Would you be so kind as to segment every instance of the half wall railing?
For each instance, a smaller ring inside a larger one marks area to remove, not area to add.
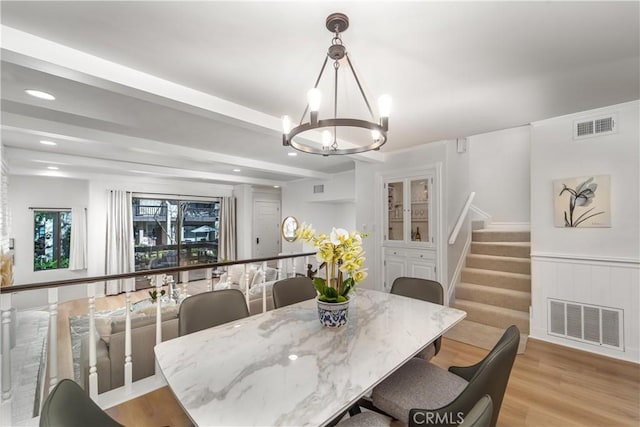
[[[17,420],[12,415],[13,390],[11,376],[13,368],[11,357],[13,319],[15,315],[13,297],[17,294],[36,291],[47,292],[48,330],[48,347],[45,379],[40,387],[40,405],[44,402],[46,396],[58,382],[58,341],[59,289],[75,285],[86,285],[86,299],[79,300],[78,304],[86,304],[89,322],[88,333],[89,358],[88,395],[104,409],[166,385],[156,366],[154,376],[133,382],[133,367],[136,362],[132,357],[132,295],[135,291],[135,278],[143,276],[150,277],[152,286],[159,295],[164,286],[169,297],[183,298],[189,294],[189,274],[196,270],[204,270],[204,284],[199,280],[199,288],[208,291],[231,286],[230,275],[226,274],[226,282],[221,282],[219,273],[239,265],[243,266],[244,288],[239,288],[245,295],[247,306],[250,307],[251,290],[249,285],[252,266],[259,265],[265,272],[269,264],[271,270],[275,269],[275,281],[298,274],[307,275],[310,271],[310,258],[314,252],[282,255],[271,257],[174,267],[119,274],[52,281],[0,287],[1,331],[1,379],[0,425],[30,425],[36,420]],[[102,293],[97,291],[96,285],[102,285],[109,280],[134,279],[125,281],[125,344],[123,364],[124,386],[98,394],[98,374],[96,352],[96,299]],[[162,342],[162,303],[155,305],[155,344]],[[262,312],[267,310],[267,289],[269,284],[262,275],[262,280],[250,287],[255,291],[255,286],[261,287]],[[179,278],[177,283],[166,278],[177,273]],[[70,350],[61,353],[71,355]]]

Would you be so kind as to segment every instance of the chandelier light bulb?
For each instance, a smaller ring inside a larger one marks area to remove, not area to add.
[[[309,106],[310,111],[315,112],[319,111],[322,96],[320,90],[316,88],[313,88],[308,91],[307,95],[307,99]]]
[[[322,133],[322,143],[323,149],[327,149],[330,147],[332,138],[330,131],[326,130],[325,129]]]
[[[283,115],[282,121],[283,133],[288,135],[291,130],[292,126],[291,120],[290,120],[289,116],[285,115],[284,117]]]
[[[392,98],[388,95],[386,94],[379,97],[378,102],[379,110],[381,118],[382,117],[386,117],[388,118],[390,113],[392,102]]]
[[[380,140],[381,136],[381,135],[380,131],[376,129],[371,131],[371,134],[373,141],[377,141]]]

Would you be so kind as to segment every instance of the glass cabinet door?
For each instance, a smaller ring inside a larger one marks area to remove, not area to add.
[[[428,178],[413,179],[409,182],[410,188],[410,240],[413,242],[430,242],[429,211],[429,182]]]
[[[396,241],[404,241],[404,213],[405,209],[404,202],[404,186],[402,181],[400,181],[387,183],[388,198],[387,225],[387,240]]]

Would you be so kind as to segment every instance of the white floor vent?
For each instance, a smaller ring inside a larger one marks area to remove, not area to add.
[[[587,119],[582,119],[574,121],[574,127],[573,131],[574,135],[574,139],[579,139],[610,134],[615,133],[617,124],[616,115],[608,115],[610,116]]]
[[[623,311],[620,309],[583,304],[561,300],[549,299],[548,311],[549,315],[548,328],[549,334],[583,342],[617,349],[624,350],[623,335]]]

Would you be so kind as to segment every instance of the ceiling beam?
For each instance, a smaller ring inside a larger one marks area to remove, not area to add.
[[[217,164],[224,164],[273,173],[293,176],[301,178],[313,178],[326,179],[330,178],[331,174],[269,162],[213,152],[200,149],[181,146],[147,139],[112,133],[100,130],[70,125],[68,124],[3,112],[3,122],[0,126],[3,130],[28,134],[43,138],[50,138],[65,141],[95,144],[105,144],[112,149],[103,151],[106,159],[107,155],[113,159],[126,160],[136,153],[151,153],[157,156],[166,156],[167,167],[177,159],[207,161]],[[10,139],[5,138],[4,146],[14,146]]]
[[[250,128],[254,130],[265,130],[281,132],[281,119],[241,105],[220,98],[104,59],[7,26],[1,25],[3,60],[104,89],[156,103],[191,113],[210,117],[212,112],[218,120],[230,122],[237,126]],[[349,157],[368,162],[383,162],[385,157],[383,153],[370,151]],[[319,132],[309,132],[307,139],[320,145],[322,140]],[[355,146],[345,141],[344,146]]]

